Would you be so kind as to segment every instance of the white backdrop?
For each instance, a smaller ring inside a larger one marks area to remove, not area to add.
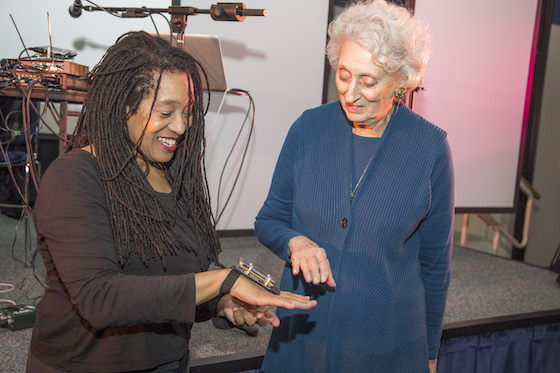
[[[433,37],[432,57],[428,65],[425,80],[425,89],[414,96],[414,110],[427,119],[447,131],[454,158],[456,185],[456,207],[476,210],[485,209],[505,209],[514,207],[525,103],[537,4],[538,0],[483,0],[459,1],[417,0],[415,4],[415,15],[429,22]]]
[[[290,125],[305,109],[320,105],[322,96],[324,56],[328,10],[328,0],[276,0],[246,0],[246,8],[268,9],[268,17],[249,17],[243,22],[217,22],[203,14],[189,17],[186,33],[220,35],[229,86],[249,91],[256,103],[256,118],[255,129],[243,171],[230,202],[218,225],[218,230],[253,229],[254,219],[267,194],[276,160]],[[87,13],[76,19],[69,17],[68,10],[72,0],[29,0],[24,2],[0,1],[0,58],[16,58],[23,48],[9,17],[12,13],[27,47],[49,45],[47,11],[50,15],[54,47],[77,50],[78,54],[74,62],[92,67],[98,62],[108,46],[112,45],[118,36],[130,30],[156,31],[150,19],[119,19],[101,12]],[[224,107],[217,118],[207,154],[208,175],[214,209],[217,198],[216,193],[222,167],[245,116],[249,101],[243,96],[227,95]],[[171,4],[171,0],[96,0],[100,6],[166,8]],[[223,182],[220,205],[226,199],[238,166],[242,147],[238,146],[230,162]],[[222,97],[221,93],[212,93],[212,110],[207,116],[207,128],[214,123],[216,110]],[[195,6],[201,9],[206,9],[217,2],[202,0],[188,2],[183,0],[181,6]],[[160,32],[170,32],[167,24],[161,16],[153,15]],[[240,140],[243,144],[247,134],[245,130]]]
[[[434,36],[432,57],[426,73],[425,90],[415,95],[414,110],[448,132],[455,162],[457,207],[473,209],[511,209],[514,204],[524,111],[537,0],[510,1],[506,0],[441,1],[431,0],[416,0],[416,15],[429,22]],[[276,160],[289,126],[304,110],[321,104],[328,5],[327,0],[246,0],[247,8],[263,8],[268,10],[268,17],[249,17],[243,22],[215,22],[207,15],[189,16],[186,33],[220,35],[229,86],[249,91],[257,104],[255,130],[244,168],[228,207],[217,226],[223,230],[252,229],[254,218],[266,196]],[[24,2],[0,1],[0,31],[3,39],[0,45],[0,58],[16,58],[23,49],[8,14],[12,14],[28,47],[49,45],[46,12],[50,13],[54,46],[78,51],[75,62],[92,67],[119,35],[130,30],[155,31],[150,19],[119,19],[100,12],[85,13],[75,20],[68,15],[69,0],[32,0]],[[220,93],[213,93],[211,111],[207,117],[208,132],[216,119],[207,154],[207,166],[214,211],[217,203],[217,191],[221,170],[246,113],[248,101],[245,97],[228,95],[220,115],[216,118],[216,111],[222,97]],[[220,205],[226,200],[238,166],[243,144],[247,134],[245,130],[226,170],[220,193]],[[145,6],[155,8],[167,8],[171,0],[145,0],[99,1],[101,6]],[[201,0],[192,3],[183,0],[182,5],[206,9],[216,2]],[[168,26],[161,16],[153,16],[160,32],[168,32]]]

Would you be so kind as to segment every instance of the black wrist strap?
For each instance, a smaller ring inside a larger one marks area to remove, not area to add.
[[[220,297],[224,295],[229,294],[230,291],[236,281],[241,274],[238,270],[233,267],[228,275],[223,282],[220,288],[220,293],[219,295]]]

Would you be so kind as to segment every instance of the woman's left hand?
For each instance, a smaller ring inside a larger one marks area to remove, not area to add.
[[[306,282],[316,284],[325,283],[331,287],[335,287],[336,285],[325,249],[321,247],[316,243],[307,237],[302,235],[291,237],[288,243],[288,253],[291,258],[292,272],[295,277],[301,272]]]
[[[252,326],[256,323],[262,326],[266,326],[269,322],[275,326],[279,325],[279,320],[275,313],[267,306],[257,306],[246,304],[234,298],[229,294],[222,297],[218,303],[216,315],[221,317],[225,317],[233,324],[238,327]]]
[[[437,358],[435,359],[429,359],[429,372],[432,373],[436,373],[437,371]]]

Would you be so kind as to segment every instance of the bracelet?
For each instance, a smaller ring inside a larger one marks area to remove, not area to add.
[[[234,284],[237,281],[238,277],[242,274],[234,267],[232,267],[230,272],[225,279],[222,284],[220,288],[220,292],[219,295],[220,297],[229,293]]]
[[[256,267],[251,263],[242,258],[240,258],[238,262],[234,267],[234,268],[246,277],[258,284],[270,292],[274,294],[279,295],[281,290],[275,286],[275,282],[271,275],[263,271]]]

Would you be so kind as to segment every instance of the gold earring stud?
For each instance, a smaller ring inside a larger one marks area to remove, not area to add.
[[[394,97],[397,99],[402,99],[404,98],[406,93],[406,89],[403,87],[399,87],[395,90],[394,95]]]

